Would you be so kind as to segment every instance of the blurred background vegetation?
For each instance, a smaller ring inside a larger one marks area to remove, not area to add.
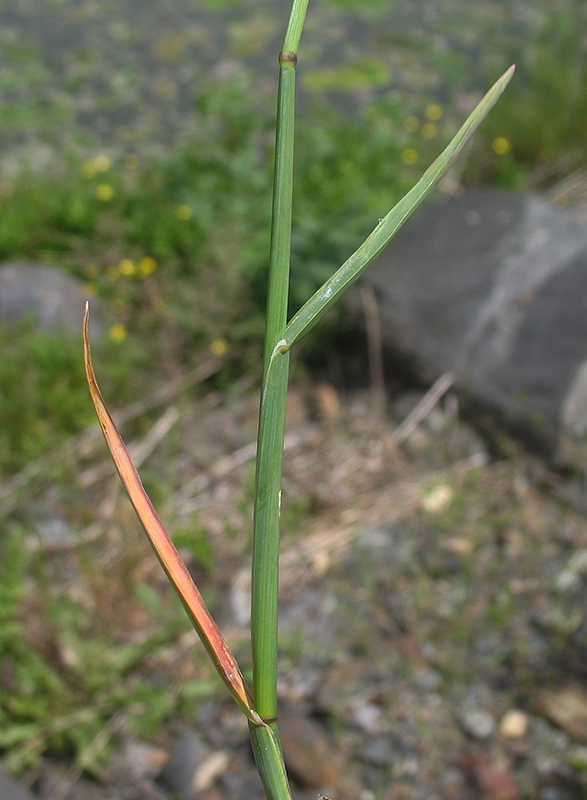
[[[171,11],[155,0],[81,3],[53,0],[35,9],[23,1],[0,7],[0,43],[4,51],[0,82],[0,260],[24,258],[55,264],[86,282],[88,297],[99,296],[111,309],[111,341],[121,345],[130,329],[137,343],[148,341],[157,369],[182,368],[215,340],[243,346],[256,357],[261,336],[267,251],[275,90],[275,58],[289,5],[281,0],[176,0]],[[484,126],[452,181],[494,183],[519,189],[549,187],[584,166],[587,154],[583,136],[587,123],[587,8],[581,0],[406,2],[402,0],[325,0],[311,5],[299,68],[300,98],[291,305],[294,310],[339,265],[441,149],[480,96],[513,61],[517,63],[516,78]],[[34,413],[47,420],[47,400],[33,401],[27,388],[29,443],[19,457],[22,439],[11,435],[13,453],[0,463],[11,467],[45,448],[44,434],[34,435]],[[56,412],[51,434],[80,428],[88,421],[84,403],[70,402],[68,413]],[[15,412],[4,389],[0,420],[7,427]],[[47,369],[54,374],[56,365],[31,341],[35,364],[48,360]],[[137,359],[136,349],[127,342],[116,359]],[[7,355],[0,384],[12,381],[13,364]],[[68,362],[72,376],[80,371],[74,351]],[[29,347],[23,334],[19,346]]]
[[[102,344],[97,369],[114,409],[214,354],[236,353],[216,384],[225,390],[241,375],[259,373],[267,255],[277,55],[289,8],[286,0],[106,0],[102,2],[51,0],[38,4],[17,0],[0,6],[0,261],[24,259],[56,265],[84,282],[89,297],[99,298],[107,308],[109,337]],[[549,190],[587,165],[587,3],[577,0],[318,0],[312,2],[301,49],[291,306],[294,310],[349,254],[441,150],[478,99],[511,63],[517,62],[517,75],[452,177],[452,182],[496,184],[522,190]],[[112,630],[94,632],[91,647],[84,635],[92,627],[86,612],[45,592],[43,613],[59,631],[60,648],[67,647],[75,680],[66,685],[53,669],[51,648],[32,650],[20,617],[31,557],[21,548],[22,532],[30,523],[26,507],[8,514],[0,564],[0,659],[10,666],[0,684],[0,747],[16,748],[12,766],[21,768],[42,752],[47,742],[84,750],[102,716],[123,704],[134,704],[144,732],[178,701],[169,690],[140,680],[111,687],[155,642],[116,648]],[[31,324],[17,329],[0,328],[0,476],[4,481],[89,424],[93,417],[84,380],[80,341],[40,334]],[[140,602],[165,619],[163,642],[176,633],[178,622],[145,588]],[[65,718],[90,697],[100,699],[74,727],[46,721]],[[555,198],[562,206],[570,199],[561,191]],[[43,570],[37,565],[36,582],[43,586]]]

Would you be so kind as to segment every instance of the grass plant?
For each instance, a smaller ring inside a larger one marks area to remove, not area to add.
[[[293,196],[295,90],[297,54],[309,0],[293,0],[291,14],[279,60],[279,81],[266,325],[258,440],[254,512],[251,630],[253,661],[253,688],[248,686],[237,663],[147,495],[126,448],[100,393],[92,364],[88,331],[88,310],[84,325],[84,349],[87,378],[98,418],[115,463],[123,483],[166,574],[176,590],[217,671],[248,720],[253,752],[269,800],[289,800],[291,796],[277,726],[277,645],[280,517],[284,427],[290,350],[346,292],[443,177],[512,78],[513,66],[500,78],[476,108],[441,155],[432,164],[417,183],[376,225],[364,242],[302,306],[288,322]]]

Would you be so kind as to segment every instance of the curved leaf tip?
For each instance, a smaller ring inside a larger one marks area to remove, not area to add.
[[[122,482],[161,564],[168,578],[177,592],[194,626],[218,672],[236,701],[251,721],[256,722],[251,692],[245,682],[237,662],[203,600],[201,595],[150,500],[123,440],[115,425],[102,396],[93,369],[88,330],[89,306],[86,302],[83,326],[84,359],[87,379],[96,412],[109,449]]]

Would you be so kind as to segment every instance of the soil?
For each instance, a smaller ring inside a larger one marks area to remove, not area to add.
[[[382,414],[380,399],[369,387],[344,392],[330,383],[306,381],[291,390],[285,451],[279,685],[283,744],[297,800],[309,800],[321,792],[333,800],[432,800],[578,800],[587,793],[587,716],[585,595],[587,584],[587,528],[580,476],[561,476],[511,442],[508,457],[491,455],[486,442],[460,417],[458,399],[449,392],[398,442],[399,425],[422,398],[414,389],[388,398]],[[250,498],[257,401],[247,388],[228,397],[205,391],[196,405],[185,406],[180,394],[166,400],[141,444],[152,451],[142,469],[163,471],[171,491],[161,504],[162,517],[177,531],[197,519],[214,564],[208,568],[187,549],[181,550],[204,592],[215,596],[214,613],[247,670]],[[244,720],[230,701],[215,693],[197,703],[197,714],[174,713],[150,741],[137,741],[119,715],[107,723],[108,735],[117,744],[97,782],[63,761],[49,761],[23,778],[42,800],[172,798],[261,800],[263,796],[252,762]],[[113,624],[132,583],[143,582],[165,593],[164,579],[127,506],[95,452],[76,480],[101,498],[99,519],[82,533],[93,556],[97,591],[91,592],[79,567],[80,544],[46,545],[46,556],[59,566],[62,590],[93,603],[104,624]],[[157,681],[190,681],[208,674],[203,652],[187,633],[139,667]],[[149,635],[158,623],[128,602],[123,635],[130,641]],[[179,442],[169,466],[169,439]],[[126,586],[119,565],[125,561]]]

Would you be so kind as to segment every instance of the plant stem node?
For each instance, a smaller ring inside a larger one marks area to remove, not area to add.
[[[291,64],[295,67],[297,63],[297,56],[294,52],[288,51],[281,51],[279,55],[279,62],[281,66],[287,64]]]

